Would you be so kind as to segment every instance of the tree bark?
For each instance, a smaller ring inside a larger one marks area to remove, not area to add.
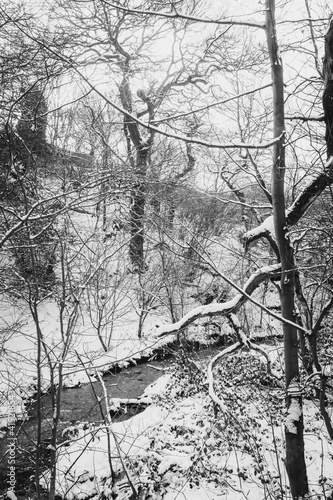
[[[130,215],[130,228],[131,238],[129,246],[129,253],[132,265],[134,270],[138,270],[140,272],[144,270],[144,222],[146,198],[145,168],[143,172],[137,172],[137,176],[139,176],[138,182],[133,187],[131,193],[131,203],[129,217]],[[145,166],[144,160],[142,159],[143,166]],[[140,164],[140,160],[138,160],[136,164]]]
[[[328,31],[325,37],[325,54],[323,62],[324,89],[323,98],[323,105],[326,130],[325,138],[327,146],[327,158],[330,158],[333,154],[333,20],[331,20]]]
[[[131,204],[129,216],[130,220],[130,224],[131,240],[129,246],[129,253],[132,266],[134,271],[141,272],[145,270],[144,259],[144,221],[146,201],[146,177],[148,165],[149,155],[153,141],[154,132],[150,132],[146,142],[142,137],[137,123],[133,121],[129,115],[124,115],[124,129],[130,161],[133,170],[134,182],[131,192]],[[132,114],[132,106],[133,100],[130,87],[129,76],[130,71],[129,64],[130,60],[129,57],[122,66],[123,74],[123,78],[120,90],[120,96],[122,104],[125,110]],[[147,106],[150,114],[154,113],[148,102]]]
[[[284,179],[286,166],[285,161],[285,138],[283,72],[282,62],[279,56],[276,32],[275,15],[275,0],[266,0],[266,34],[271,67],[273,90],[273,126],[274,138],[281,138],[273,147],[272,188],[273,215],[276,238],[281,260],[281,311],[284,318],[295,323],[297,321],[294,302],[295,288],[295,266],[292,248],[289,241],[286,223],[286,214],[284,190]],[[287,419],[285,428],[286,450],[286,465],[291,491],[293,498],[304,498],[308,490],[308,485],[304,452],[303,420],[302,407],[302,395],[298,389],[299,383],[299,375],[297,333],[297,328],[290,324],[283,323],[285,366],[285,380],[287,392],[286,402],[287,408]],[[291,412],[291,408],[300,409],[298,419]]]

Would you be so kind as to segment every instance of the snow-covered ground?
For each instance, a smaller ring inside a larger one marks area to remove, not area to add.
[[[156,279],[154,253],[151,258],[152,271],[145,278],[145,283],[138,282],[137,276],[128,272],[128,234],[119,232],[117,242],[113,239],[107,239],[89,205],[82,205],[88,212],[73,212],[68,220],[64,219],[61,223],[66,228],[68,241],[65,245],[66,264],[62,269],[59,261],[56,267],[56,274],[59,280],[58,289],[37,304],[38,321],[35,321],[30,307],[32,298],[29,294],[21,298],[13,295],[3,295],[0,299],[0,402],[0,428],[6,425],[9,401],[15,393],[16,417],[21,419],[25,412],[25,401],[35,393],[37,380],[37,327],[42,341],[40,363],[42,391],[49,389],[51,377],[50,364],[58,367],[60,359],[63,364],[63,386],[71,387],[86,383],[96,376],[96,371],[105,372],[116,364],[123,368],[131,361],[145,357],[168,342],[170,338],[158,339],[156,335],[158,326],[171,321],[166,306],[150,308],[142,303],[141,295],[144,288],[147,297],[157,295],[157,304],[163,300],[163,283]],[[175,294],[173,299],[180,302],[178,315],[198,304],[190,296],[192,291],[188,291],[186,298]],[[226,246],[215,245],[214,257],[219,261],[228,255],[229,261],[234,251],[235,241],[231,240],[232,250],[228,251]],[[204,329],[193,326],[195,339],[206,341]],[[143,322],[142,336],[138,338],[139,318],[146,307],[148,313]],[[56,384],[58,375],[56,367],[53,376]],[[66,296],[66,304],[63,310],[63,292]],[[109,217],[112,223],[112,212]],[[76,312],[77,300],[79,305]]]
[[[113,366],[125,367],[131,362],[147,356],[167,342],[167,339],[157,339],[154,333],[157,323],[161,319],[157,316],[151,314],[145,323],[142,339],[137,337],[137,316],[134,312],[131,317],[127,315],[126,321],[115,326],[109,351],[105,353],[97,336],[92,327],[87,328],[88,318],[81,318],[74,331],[70,347],[65,359],[63,368],[64,374],[63,383],[64,387],[73,387],[87,382],[96,376],[96,372],[106,372]],[[1,326],[13,326],[8,329],[8,335],[2,339],[2,353],[0,363],[0,394],[2,395],[0,409],[0,427],[6,426],[8,410],[8,399],[15,393],[16,408],[15,412],[18,419],[23,417],[25,410],[25,401],[36,391],[36,361],[37,357],[36,334],[36,326],[27,306],[20,302],[15,305],[2,302],[0,306],[3,312]],[[63,352],[63,346],[60,342],[61,336],[60,331],[59,308],[54,301],[49,300],[42,303],[39,307],[39,325],[42,331],[44,344],[54,360],[60,358]],[[42,378],[42,390],[46,391],[50,385],[50,368],[44,352],[42,356],[41,368]]]
[[[101,427],[90,424],[75,425],[66,432],[72,437],[58,448],[57,493],[67,500],[76,500],[110,498],[116,493],[118,500],[130,499],[132,485],[144,498],[174,500],[190,500],[241,499],[256,500],[290,498],[287,479],[283,462],[284,450],[284,393],[279,392],[278,418],[269,419],[265,405],[271,394],[265,387],[259,399],[256,392],[251,400],[251,383],[247,387],[247,397],[237,399],[238,384],[242,385],[243,371],[225,390],[224,398],[231,407],[226,426],[222,413],[217,411],[208,395],[205,371],[198,362],[187,365],[184,359],[184,365],[160,378],[140,399],[149,405],[146,410],[124,422],[116,423],[105,422]],[[115,250],[114,243],[108,248],[96,233],[92,217],[79,215],[72,223],[81,236],[82,246],[79,253],[75,245],[69,252],[73,265],[70,283],[79,283],[74,295],[80,293],[80,309],[75,313],[75,302],[69,298],[63,318],[60,297],[46,298],[38,304],[38,326],[42,340],[40,362],[42,389],[46,391],[50,384],[50,365],[63,361],[64,386],[71,387],[88,382],[114,365],[125,367],[129,362],[151,354],[170,339],[156,337],[157,325],[171,323],[165,309],[150,309],[144,322],[141,339],[138,335],[140,310],[138,298],[143,289],[118,258],[122,243]],[[24,416],[26,399],[36,391],[37,375],[37,330],[28,303],[24,299],[3,297],[1,303],[0,426],[6,426],[9,410],[13,411],[13,393],[16,419]],[[306,455],[312,499],[332,495],[333,448],[315,403],[305,400]],[[256,338],[279,332],[280,323],[247,303],[240,314],[241,320]],[[223,248],[216,245],[211,259],[226,267],[234,266],[242,274],[242,261],[233,247],[234,258]],[[276,310],[278,305],[276,290],[259,289],[253,298]],[[273,345],[265,347],[277,371],[282,361],[282,350]],[[207,326],[198,322],[191,331],[194,338],[207,340]],[[152,296],[161,292],[153,272],[145,285]],[[179,310],[186,313],[195,303],[190,292]],[[98,310],[103,313],[102,327],[97,330]],[[49,480],[47,472],[40,480],[47,489]],[[199,377],[188,378],[190,370],[199,371]],[[222,333],[229,331],[221,319]],[[111,407],[115,402],[110,400],[106,403]],[[107,345],[107,353],[100,339]],[[116,479],[113,484],[112,473]]]
[[[164,375],[147,389],[141,400],[152,403],[145,411],[124,422],[111,424],[110,428],[100,427],[87,429],[79,426],[74,429],[75,435],[71,444],[61,447],[59,451],[57,493],[69,500],[92,498],[112,498],[110,493],[117,494],[119,500],[131,498],[130,481],[143,498],[174,500],[213,500],[217,499],[254,500],[291,498],[283,460],[284,453],[283,420],[271,421],[261,413],[263,409],[263,401],[253,401],[248,404],[246,418],[250,418],[254,428],[242,428],[242,417],[238,415],[238,437],[236,441],[232,435],[234,424],[232,417],[229,418],[229,431],[224,427],[222,415],[218,418],[206,391],[198,389],[196,393],[182,396],[173,374]],[[313,403],[305,402],[305,443],[310,489],[309,498],[329,498],[332,494],[333,446],[327,436],[318,411]],[[113,484],[110,477],[110,462],[117,481]],[[45,476],[42,483],[47,486],[49,478]]]

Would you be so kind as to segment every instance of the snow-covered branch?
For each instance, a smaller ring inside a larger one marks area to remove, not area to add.
[[[289,208],[286,211],[286,221],[288,227],[296,224],[306,212],[316,199],[323,192],[326,187],[330,186],[333,182],[333,157],[331,157],[325,165],[324,171],[312,178]],[[259,226],[247,232],[244,236],[246,247],[254,241],[265,237],[275,242],[275,233],[273,220],[273,216],[271,215],[264,220]]]
[[[160,337],[173,333],[177,332],[181,329],[186,327],[191,324],[195,321],[200,318],[206,317],[223,316],[227,316],[237,311],[242,303],[244,302],[244,296],[241,294],[237,294],[234,298],[230,300],[223,303],[215,303],[207,305],[197,307],[193,309],[177,322],[169,325],[164,325],[160,326],[157,330],[157,336]]]
[[[324,171],[311,180],[292,204],[287,211],[287,215],[286,220],[288,225],[293,225],[297,223],[316,199],[324,190],[327,187],[333,183],[333,156],[326,162]]]
[[[243,238],[245,243],[245,247],[247,248],[249,244],[256,240],[264,237],[269,239],[275,241],[275,233],[273,215],[270,215],[258,226],[246,232]]]
[[[260,303],[250,297],[253,291],[263,282],[269,279],[276,279],[280,277],[280,264],[273,265],[264,267],[252,274],[242,289],[234,285],[239,292],[234,298],[223,303],[215,303],[194,308],[175,323],[158,327],[156,336],[161,337],[175,333],[191,324],[198,319],[204,317],[227,316],[236,313],[245,302],[249,300],[256,305],[272,316],[276,318],[280,321],[289,323],[298,328],[301,328],[294,323],[286,320],[278,314],[268,309]]]
[[[214,378],[213,371],[214,367],[218,361],[227,355],[235,351],[243,345],[239,342],[237,342],[224,349],[219,353],[212,358],[208,366],[207,371],[207,375],[208,387],[209,395],[214,403],[218,405],[224,414],[227,412],[227,408],[223,401],[219,398],[215,392],[214,387]]]
[[[298,115],[294,114],[296,115],[286,115],[285,118],[287,120],[296,120],[304,122],[312,121],[321,122],[325,121],[325,117],[323,115],[319,116],[307,117],[303,115]]]

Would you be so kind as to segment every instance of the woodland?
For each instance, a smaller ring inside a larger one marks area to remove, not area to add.
[[[209,0],[100,0],[2,1],[0,11],[0,498],[40,500],[167,499],[333,499],[333,344],[332,340],[333,274],[333,23],[330,2],[319,0],[276,0],[214,2]],[[154,360],[161,377],[134,396],[115,397],[107,378],[139,366],[143,373]],[[79,393],[80,408],[91,409],[90,389],[99,418],[76,418],[63,402]],[[167,356],[167,365],[157,365]]]

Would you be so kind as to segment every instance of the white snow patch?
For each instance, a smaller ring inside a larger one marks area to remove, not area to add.
[[[162,475],[173,466],[176,466],[183,471],[187,470],[192,466],[192,461],[188,455],[184,453],[178,452],[174,449],[172,452],[163,457],[159,465],[158,469],[158,473]]]
[[[244,237],[246,238],[244,239],[252,239],[257,237],[265,233],[266,233],[270,234],[273,239],[275,239],[275,235],[274,222],[273,215],[271,215],[264,220],[263,223],[247,232]]]
[[[72,444],[59,450],[58,468],[56,493],[70,500],[94,495],[103,485],[103,481],[110,476],[108,437],[109,436],[112,459],[112,465],[115,471],[121,470],[121,463],[117,449],[117,441],[121,449],[121,455],[127,459],[145,453],[150,441],[145,432],[152,429],[166,418],[168,410],[154,406],[151,406],[141,413],[126,421],[112,424],[110,428],[111,432],[108,436],[106,427],[97,428],[90,431],[80,430],[79,435]],[[48,487],[49,477],[47,473],[41,480],[41,486]]]
[[[171,374],[164,374],[164,375],[160,377],[153,383],[148,386],[144,391],[139,400],[145,403],[152,403],[154,400],[156,396],[160,396],[165,393],[166,390],[170,382],[170,380],[172,376]]]
[[[174,485],[174,491],[169,490],[163,498],[165,500],[216,500],[221,499],[225,500],[227,498],[226,493],[220,491],[211,483],[203,481],[199,487],[195,487],[191,488],[185,479],[182,484]],[[239,498],[236,496],[231,497],[235,500]],[[242,500],[244,500],[244,496],[242,496]]]
[[[297,429],[295,423],[300,421],[299,420],[302,415],[302,409],[297,399],[292,399],[287,415],[285,423],[286,428],[288,432],[295,434],[297,434]]]

